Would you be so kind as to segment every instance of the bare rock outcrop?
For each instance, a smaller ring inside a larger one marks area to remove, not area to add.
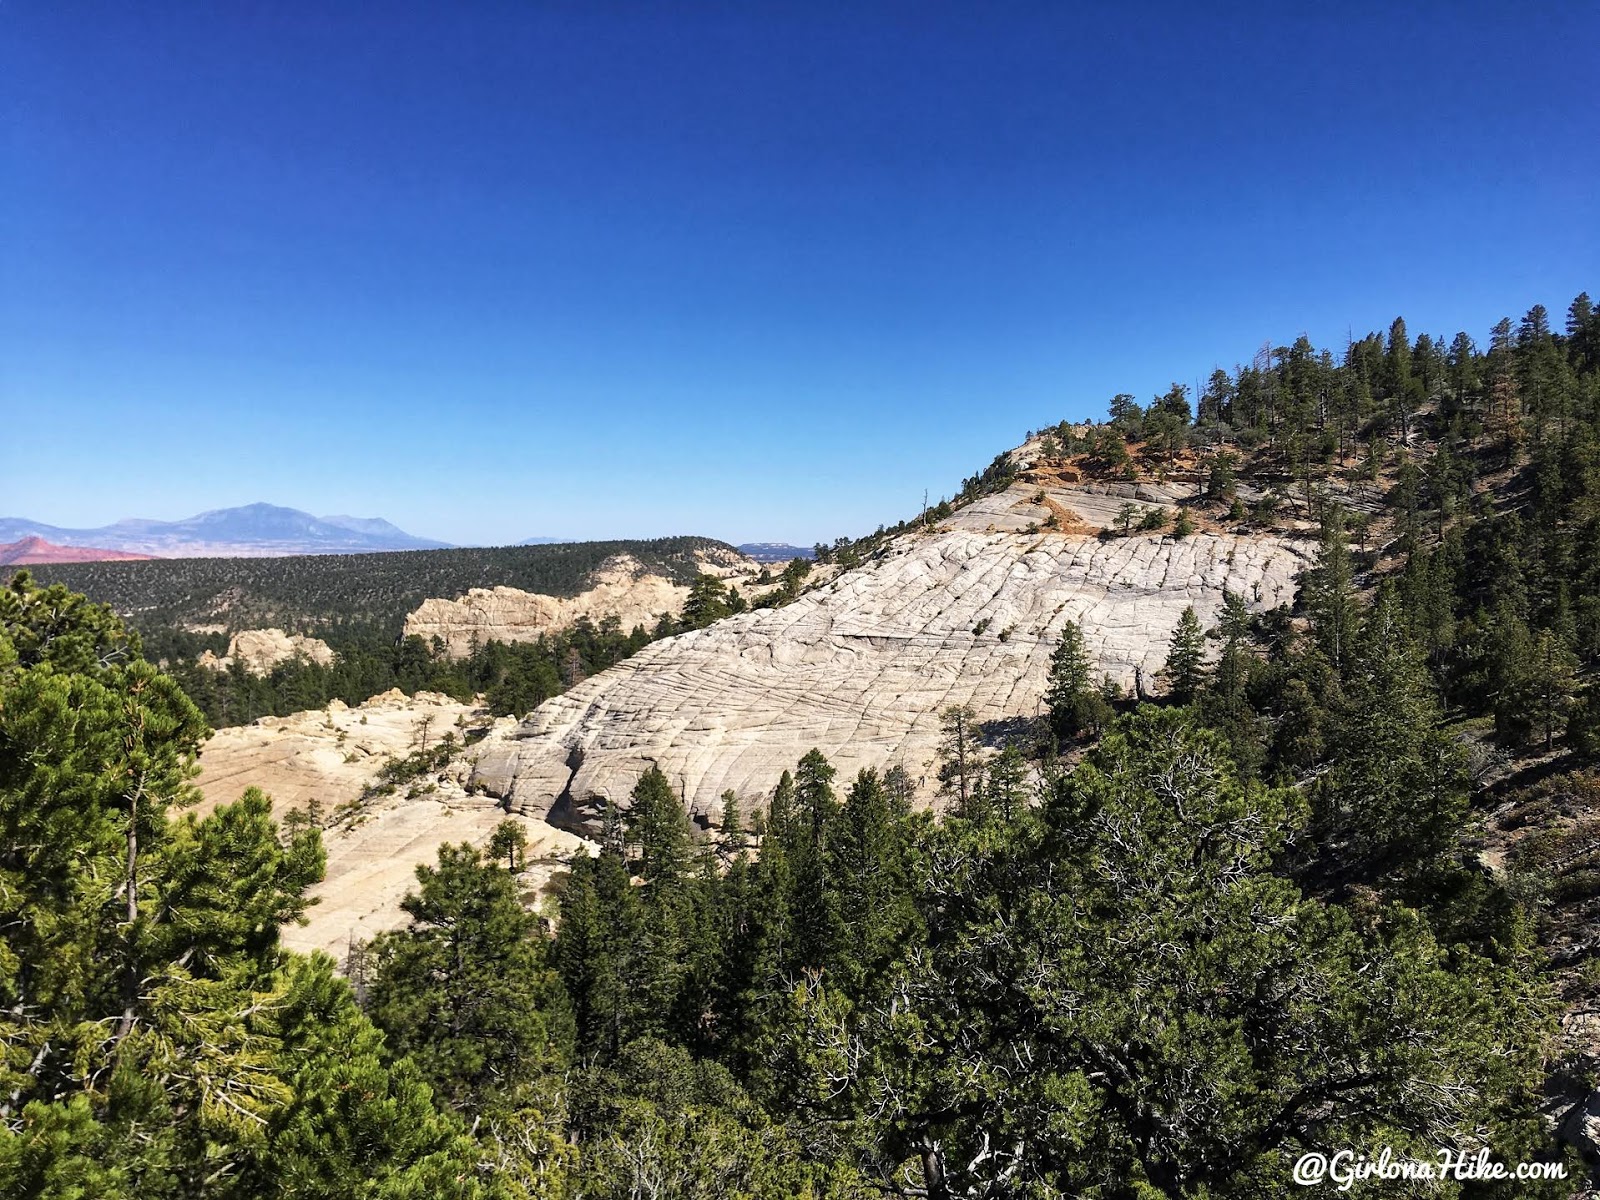
[[[273,797],[277,814],[315,802],[325,814],[359,798],[380,767],[392,758],[400,758],[454,730],[460,739],[463,724],[489,719],[484,710],[437,693],[423,692],[409,698],[395,688],[353,708],[336,699],[326,707],[281,717],[264,717],[251,724],[221,729],[202,747],[198,785],[204,797],[200,811],[237,798],[247,787],[256,787]]]
[[[256,786],[273,798],[278,820],[294,809],[315,814],[327,853],[326,877],[310,891],[317,903],[307,912],[307,924],[284,929],[285,944],[297,950],[323,949],[342,959],[351,941],[363,941],[406,921],[399,902],[414,886],[416,865],[434,860],[441,844],[464,842],[482,845],[508,813],[493,799],[468,788],[475,753],[515,725],[510,719],[494,723],[485,709],[430,692],[407,697],[395,689],[352,708],[336,700],[329,707],[220,730],[202,749],[198,785],[204,797],[196,810],[202,814]],[[384,765],[451,734],[461,743],[468,728],[490,726],[488,736],[437,770],[384,794],[374,786]],[[528,837],[528,868],[521,879],[526,890],[541,891],[582,840],[543,822],[520,817]]]
[[[467,792],[456,780],[439,779],[423,794],[413,797],[398,795],[373,802],[357,815],[322,832],[328,861],[324,879],[309,891],[316,903],[307,913],[306,924],[283,929],[284,945],[298,951],[324,950],[342,961],[353,942],[365,942],[380,933],[403,926],[408,919],[399,904],[417,886],[416,866],[436,861],[440,846],[465,842],[482,848],[502,821],[518,820],[527,836],[525,866],[518,879],[524,893],[543,894],[577,848],[589,846],[582,838],[537,819],[508,814],[489,798]]]
[[[428,599],[407,617],[403,632],[430,641],[437,637],[454,657],[468,654],[472,640],[514,642],[535,640],[541,635],[566,629],[585,616],[596,624],[615,616],[624,630],[653,625],[661,614],[677,614],[689,593],[688,587],[653,571],[627,553],[608,558],[590,577],[588,590],[571,597],[557,597],[504,586],[472,589],[457,599]],[[736,554],[709,548],[695,553],[701,571],[742,583],[759,572],[761,566]]]
[[[943,708],[969,704],[983,723],[1033,717],[1041,711],[1049,660],[1066,621],[1078,621],[1096,670],[1130,685],[1138,672],[1150,680],[1164,664],[1170,638],[1185,607],[1193,605],[1203,624],[1212,620],[1227,588],[1258,609],[1290,601],[1309,552],[1291,539],[1224,532],[1104,538],[1042,526],[1065,510],[1081,527],[1104,526],[1123,503],[1169,504],[1177,490],[1135,484],[1042,489],[1031,482],[968,505],[936,529],[897,538],[882,555],[815,588],[785,607],[739,614],[704,629],[658,642],[540,707],[524,724],[481,756],[474,781],[518,808],[572,828],[593,830],[599,818],[597,797],[626,804],[629,790],[648,764],[662,767],[698,818],[714,822],[724,788],[758,803],[783,769],[817,746],[847,778],[861,768],[902,764],[927,796]]]
[[[226,671],[236,661],[253,674],[268,674],[281,663],[300,658],[326,666],[332,665],[336,656],[331,647],[318,638],[297,634],[291,634],[276,628],[240,631],[232,636],[225,656],[219,657],[209,650],[203,652],[197,660],[198,665]]]

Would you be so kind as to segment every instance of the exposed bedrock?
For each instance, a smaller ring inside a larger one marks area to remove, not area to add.
[[[594,830],[605,797],[624,805],[639,773],[654,762],[665,771],[698,819],[714,821],[726,788],[758,807],[783,769],[817,746],[846,779],[860,768],[902,764],[928,796],[942,709],[968,704],[981,722],[1039,714],[1051,656],[1066,621],[1078,621],[1096,669],[1131,687],[1138,669],[1150,680],[1164,664],[1170,637],[1185,607],[1193,604],[1203,624],[1211,623],[1227,588],[1258,609],[1289,602],[1309,551],[1288,539],[1225,533],[1107,538],[1025,530],[1048,512],[1023,498],[1032,488],[1014,490],[971,506],[940,531],[898,539],[885,554],[780,608],[746,613],[658,643],[546,704],[480,758],[474,782],[521,810],[564,826]],[[1060,493],[1058,501],[1089,509],[1090,497]]]

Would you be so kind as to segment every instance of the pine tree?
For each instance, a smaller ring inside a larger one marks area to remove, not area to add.
[[[790,856],[793,879],[790,908],[794,937],[794,961],[802,967],[817,969],[827,965],[843,935],[837,911],[837,898],[829,846],[839,808],[831,783],[836,771],[818,749],[812,749],[801,760],[795,773],[796,839]]]
[[[882,782],[891,808],[897,817],[908,817],[913,809],[916,793],[916,787],[905,767],[897,762],[884,772]]]
[[[732,613],[726,584],[717,577],[702,573],[697,576],[691,588],[682,613],[682,622],[685,627],[691,629],[703,628]]]
[[[976,785],[981,775],[980,744],[975,715],[969,707],[957,705],[941,711],[941,741],[938,749],[939,775],[943,792],[957,813],[965,812],[971,803]]]
[[[602,798],[591,794],[591,803],[597,803],[601,813],[601,832],[599,842],[601,853],[613,856],[620,860],[626,858],[627,832],[627,825],[625,817],[619,805],[608,797]]]
[[[1205,680],[1204,659],[1204,636],[1193,607],[1188,605],[1184,611],[1170,641],[1165,670],[1173,698],[1180,703],[1186,704],[1194,699]]]
[[[631,793],[631,804],[626,817],[629,841],[637,850],[637,872],[647,887],[659,890],[680,886],[688,877],[693,841],[692,828],[679,798],[659,766],[651,765],[641,776]]]
[[[1522,1022],[1539,1021],[1537,984],[1434,935],[1416,912],[1394,904],[1372,921],[1304,894],[1284,876],[1280,860],[1306,820],[1299,793],[1240,781],[1216,735],[1197,730],[1183,710],[1146,708],[1118,723],[1078,770],[1054,780],[1033,839],[985,857],[968,842],[935,841],[945,871],[933,882],[926,950],[903,960],[890,1020],[858,1020],[822,986],[797,993],[791,1022],[814,1031],[811,1059],[793,1052],[779,1060],[794,1076],[843,1081],[843,1111],[872,1113],[874,1098],[893,1094],[892,1142],[944,1196],[1007,1194],[1019,1172],[1029,1171],[1041,1195],[1092,1195],[1105,1179],[1135,1179],[1153,1195],[1284,1195],[1301,1132],[1348,1137],[1379,1123],[1435,1140],[1495,1120],[1494,1108],[1539,1078],[1540,1047]],[[1128,1098],[1160,1096],[1159,1121]]]
[[[1538,680],[1533,634],[1509,600],[1502,600],[1495,608],[1489,628],[1486,646],[1486,669],[1490,685],[1496,733],[1499,740],[1512,745],[1522,745],[1532,737],[1535,729]]]
[[[1343,673],[1350,653],[1357,625],[1357,605],[1353,583],[1353,569],[1345,529],[1345,515],[1340,505],[1329,505],[1322,522],[1321,543],[1316,564],[1308,574],[1303,596],[1316,642],[1336,671]]]
[[[514,876],[522,872],[526,867],[527,838],[525,829],[520,821],[508,819],[501,822],[493,832],[489,845],[489,854],[492,861],[505,860],[506,870]]]
[[[1385,360],[1385,386],[1389,393],[1391,410],[1404,440],[1409,433],[1411,412],[1418,397],[1414,393],[1411,367],[1412,349],[1404,319],[1396,318],[1390,327]]]
[[[347,983],[333,974],[331,959],[292,956],[278,975],[278,990],[267,999],[292,1101],[274,1117],[265,1149],[238,1172],[236,1190],[228,1191],[222,1180],[210,1180],[185,1195],[277,1196],[324,1200],[370,1195],[375,1200],[405,1200],[428,1195],[490,1200],[497,1190],[480,1176],[481,1151],[449,1109],[441,1110],[423,1070],[410,1057],[394,1056],[383,1035],[356,1006]],[[196,1157],[193,1166],[212,1174],[218,1169],[215,1146]],[[133,1194],[144,1200],[153,1193],[143,1189]],[[260,1008],[264,998],[256,995],[251,1003]]]
[[[1009,824],[1026,809],[1028,798],[1028,767],[1021,751],[1015,744],[1004,747],[987,766],[981,787],[985,807],[988,813]]]
[[[1237,646],[1249,641],[1252,625],[1252,617],[1242,596],[1224,588],[1222,595],[1222,605],[1218,615],[1217,630],[1225,646]]]
[[[804,831],[810,851],[820,851],[829,820],[838,807],[832,784],[836,772],[821,751],[813,748],[799,761],[794,780],[794,797],[796,822]]]
[[[594,858],[580,853],[572,860],[560,907],[560,935],[554,945],[554,960],[574,1010],[577,1047],[585,1053],[611,1057],[649,1025],[664,1022],[665,1012],[645,1012],[645,1007],[660,998],[642,994],[648,948],[643,907],[620,856],[605,852]]]
[[[455,1106],[476,1114],[564,1062],[574,1036],[564,988],[547,963],[546,945],[537,918],[522,908],[512,873],[483,859],[470,845],[440,847],[437,865],[417,867],[418,888],[401,903],[411,922],[406,929],[381,935],[370,946],[377,970],[370,986],[370,1013],[396,1051],[412,1055],[436,1089]]]
[[[845,994],[859,1000],[884,979],[887,966],[904,948],[904,940],[917,921],[908,856],[907,819],[896,815],[877,772],[864,769],[852,784],[836,825],[836,832],[829,848],[834,899],[832,907],[837,930],[832,954],[824,964]]]
[[[1557,737],[1565,730],[1567,715],[1578,689],[1578,659],[1557,633],[1545,628],[1534,635],[1510,613],[1501,612],[1491,644],[1499,687],[1495,708],[1497,732],[1514,744],[1537,739],[1549,753]]]
[[[1085,730],[1088,713],[1087,699],[1092,695],[1089,660],[1084,650],[1081,631],[1077,622],[1069,621],[1062,628],[1060,640],[1052,656],[1044,701],[1048,711],[1051,728],[1058,738],[1072,738]]]
[[[1572,302],[1568,310],[1565,328],[1574,366],[1581,371],[1600,365],[1600,345],[1596,341],[1596,331],[1600,326],[1596,319],[1596,310],[1587,292],[1582,292]]]
[[[305,912],[305,889],[322,876],[323,856],[315,827],[283,835],[271,820],[269,799],[254,789],[205,815],[172,820],[171,809],[197,799],[188,781],[205,725],[176,682],[139,658],[139,642],[110,611],[59,588],[37,588],[23,572],[0,591],[0,1045],[0,1178],[6,1195],[140,1197],[294,1195],[319,1198],[362,1193],[378,1197],[428,1194],[446,1186],[465,1198],[481,1196],[459,1123],[433,1106],[429,1089],[411,1064],[385,1065],[381,1039],[326,956],[301,960],[281,949],[278,928]]]
[[[1426,670],[1406,632],[1393,585],[1384,584],[1362,626],[1346,683],[1347,695],[1335,735],[1335,758],[1313,788],[1319,840],[1345,871],[1373,881],[1413,877],[1428,870],[1456,842],[1467,813],[1467,783],[1461,750],[1440,727],[1440,713]]]
[[[723,808],[720,830],[722,852],[730,858],[735,858],[743,854],[749,845],[742,819],[739,798],[733,790],[729,789],[722,794]]]

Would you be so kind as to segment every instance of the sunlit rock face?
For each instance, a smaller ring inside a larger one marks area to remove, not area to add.
[[[572,597],[557,597],[504,586],[472,589],[455,599],[433,598],[425,601],[407,617],[403,634],[417,636],[430,643],[437,638],[452,656],[466,656],[474,643],[533,641],[568,628],[585,618],[597,625],[614,617],[625,632],[639,626],[652,627],[663,614],[677,615],[689,594],[689,587],[658,574],[627,553],[609,558],[590,578],[588,589]],[[708,548],[695,553],[698,569],[748,589],[761,567],[734,552]]]
[[[285,945],[300,951],[324,950],[343,960],[350,946],[407,923],[401,900],[417,887],[416,866],[434,861],[441,845],[465,842],[482,847],[508,815],[498,802],[467,787],[472,749],[403,786],[375,793],[383,766],[452,735],[459,743],[467,727],[488,727],[487,746],[515,724],[508,719],[493,721],[484,709],[427,691],[408,697],[394,689],[353,708],[335,699],[326,707],[221,730],[202,748],[198,784],[203,797],[194,809],[199,816],[255,787],[272,797],[277,820],[298,809],[320,822],[327,859],[325,877],[309,891],[314,902],[303,922],[283,928]],[[515,816],[527,834],[526,870],[518,877],[524,892],[541,893],[581,840],[538,819]]]
[[[335,658],[333,650],[319,638],[296,634],[291,634],[276,628],[240,631],[232,636],[225,656],[219,657],[207,649],[196,660],[198,665],[226,672],[236,661],[252,674],[267,675],[280,664],[299,658],[324,666],[331,666]]]
[[[1258,610],[1290,601],[1309,552],[1304,544],[1281,537],[1201,530],[1183,539],[1168,535],[1096,536],[1130,497],[1149,506],[1172,501],[1173,493],[1148,487],[1039,489],[1029,483],[978,501],[937,527],[898,538],[882,555],[831,580],[782,608],[749,612],[662,642],[548,702],[480,758],[473,781],[518,809],[569,827],[594,830],[606,798],[624,805],[637,776],[651,763],[663,768],[695,815],[712,822],[727,788],[759,806],[783,770],[815,746],[848,778],[860,768],[903,764],[925,797],[931,793],[941,710],[967,704],[984,723],[1039,714],[1051,656],[1066,621],[1078,621],[1096,670],[1131,688],[1138,676],[1150,682],[1165,662],[1169,641],[1185,607],[1193,605],[1203,625],[1212,623],[1227,588]]]

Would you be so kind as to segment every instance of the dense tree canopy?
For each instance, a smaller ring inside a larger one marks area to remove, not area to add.
[[[315,829],[280,838],[265,798],[255,790],[201,819],[175,811],[194,797],[188,781],[206,725],[176,683],[136,656],[136,645],[115,617],[56,586],[40,589],[21,573],[0,597],[0,1095],[0,1173],[7,1195],[60,1197],[477,1195],[462,1129],[435,1110],[428,1087],[411,1064],[394,1061],[327,959],[298,960],[279,949],[278,928],[305,910],[305,888],[321,876],[323,857]]]

